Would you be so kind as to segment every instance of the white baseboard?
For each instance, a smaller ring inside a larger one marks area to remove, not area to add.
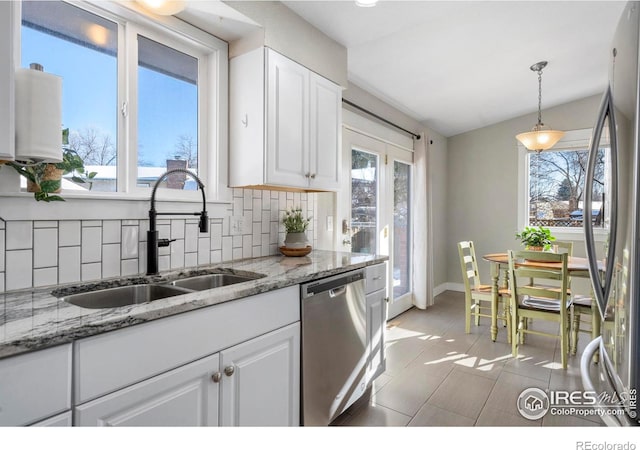
[[[460,283],[447,282],[439,285],[434,289],[433,293],[434,297],[448,290],[453,291],[460,292],[464,292],[464,284]]]

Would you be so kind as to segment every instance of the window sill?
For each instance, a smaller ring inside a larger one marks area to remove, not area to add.
[[[554,227],[549,227],[550,230],[553,236],[555,236],[557,240],[566,241],[585,241],[584,233],[584,229],[582,227],[578,228]],[[608,230],[599,229],[594,231],[595,242],[604,242],[608,239],[609,234]]]

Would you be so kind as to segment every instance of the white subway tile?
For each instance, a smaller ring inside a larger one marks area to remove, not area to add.
[[[235,248],[242,248],[242,236],[237,235],[232,237],[233,239],[232,244],[234,249]]]
[[[198,227],[196,223],[186,223],[185,240],[185,252],[189,253],[193,252],[197,252],[198,248]]]
[[[217,223],[211,225],[211,250],[221,250],[222,246],[222,224]]]
[[[171,259],[170,261],[172,269],[175,269],[184,267],[185,256],[184,247],[185,243],[184,239],[179,239],[174,242],[172,242],[170,246],[171,250]]]
[[[86,227],[82,226],[82,264],[101,262],[102,236],[102,228],[96,227]],[[83,280],[85,279],[83,275]]]
[[[139,221],[137,220],[122,220],[122,226],[137,226],[139,225]]]
[[[286,199],[288,200],[292,200],[294,199],[293,194],[294,196],[293,192],[286,192]]]
[[[221,263],[222,261],[222,251],[220,250],[215,250],[211,251],[210,261],[212,264]]]
[[[264,233],[269,233],[270,229],[271,220],[270,219],[270,212],[268,211],[263,211],[262,216],[262,221],[261,232]]]
[[[82,264],[81,269],[81,273],[82,281],[88,281],[97,280],[102,277],[101,272],[101,263],[92,263]]]
[[[5,268],[5,230],[3,229],[1,230],[0,231],[0,272],[4,272]]]
[[[193,267],[197,266],[198,260],[198,254],[196,253],[189,253],[185,254],[185,267]]]
[[[263,191],[259,189],[255,189],[253,190],[252,191],[252,195],[255,200],[257,198],[260,199],[262,198],[262,193]]]
[[[210,264],[210,238],[200,238],[198,245],[198,264]]]
[[[32,250],[10,250],[6,252],[6,270],[5,274],[6,280],[6,289],[7,291],[32,287]],[[8,226],[7,233],[10,230]],[[8,222],[8,225],[13,222]]]
[[[0,292],[4,292],[5,290],[5,274],[4,272],[0,272]]]
[[[277,244],[278,242],[278,233],[279,235],[278,223],[272,222],[271,221],[269,237],[270,244]]]
[[[147,243],[145,242],[140,242],[139,245],[139,250],[138,252],[139,256],[138,261],[139,259],[139,272],[142,273],[146,273],[147,269]]]
[[[103,244],[121,243],[121,222],[118,220],[104,220],[103,223]]]
[[[6,225],[5,226],[6,222],[4,220],[0,220],[0,230],[4,230]]]
[[[121,263],[120,246],[119,242],[114,244],[107,244],[103,245],[102,252],[102,277],[107,278],[111,277],[120,276],[120,267]]]
[[[280,255],[279,249],[277,244],[270,244],[269,253],[268,255]]]
[[[31,249],[33,245],[32,237],[33,227],[33,222],[29,221],[10,221],[6,223],[6,250],[12,250]]]
[[[138,250],[139,230],[139,226],[122,226],[122,243],[121,245],[122,259],[132,259],[138,257]]]
[[[129,259],[127,260],[122,260],[121,265],[121,276],[129,276],[138,274],[139,272],[138,259]]]
[[[81,254],[81,249],[78,245],[74,247],[59,247],[59,258],[58,271],[59,283],[66,283],[81,281],[81,266],[80,262]]]
[[[253,206],[252,210],[253,214],[253,221],[257,221],[261,220],[262,214],[262,199],[260,198],[254,198],[253,201]]]
[[[253,205],[253,201],[252,190],[250,189],[245,189],[243,194],[243,208],[244,210],[248,210],[252,209]]]
[[[34,221],[33,223],[34,229],[41,228],[57,228],[58,226],[58,222],[56,221]]]
[[[185,235],[185,220],[183,219],[175,219],[171,221],[171,239],[184,239]]]
[[[61,221],[59,224],[59,246],[76,246],[80,245],[81,241],[81,231],[80,221]]]
[[[267,211],[270,207],[271,194],[269,190],[263,190],[262,193],[262,209]]]
[[[233,196],[234,198],[239,197],[243,197],[243,189],[241,188],[233,188]]]
[[[149,229],[149,221],[147,220],[140,220],[139,229],[139,238],[141,242],[146,242],[147,240],[147,233]]]
[[[170,257],[171,256],[168,255],[164,256],[159,256],[158,261],[158,270],[161,271],[165,271],[170,269]]]
[[[101,227],[102,225],[102,221],[98,220],[83,220],[82,223],[82,227]]]
[[[262,248],[259,244],[259,246],[253,246],[252,249],[252,257],[258,257],[262,256]]]
[[[278,221],[280,220],[280,216],[278,202],[277,200],[271,199],[270,204],[270,220],[273,221]]]
[[[33,280],[33,286],[35,287],[55,285],[58,284],[58,277],[57,279],[58,272],[57,267],[48,267],[50,268],[34,269]]]
[[[170,239],[171,227],[169,222],[157,226],[158,234],[158,239]],[[170,256],[170,247],[158,247],[158,256]]]
[[[233,251],[232,260],[238,260],[243,258],[243,252],[242,248],[234,248]]]
[[[242,248],[243,250],[242,255],[243,253],[243,258],[248,258],[252,257],[253,252],[252,249],[253,243],[253,239],[251,235],[244,235],[246,236],[242,236],[243,242]]]
[[[233,198],[233,207],[232,211],[233,215],[242,215],[243,213],[243,209],[244,199],[242,198]]]
[[[57,266],[58,262],[58,230],[51,228],[34,229],[34,268],[40,268]]]
[[[228,236],[226,236],[222,238],[222,260],[225,261],[230,261],[233,257],[233,241],[232,237]]]
[[[254,240],[256,240],[260,239],[260,237],[262,230],[262,226],[261,222],[254,222],[252,226],[252,235]]]

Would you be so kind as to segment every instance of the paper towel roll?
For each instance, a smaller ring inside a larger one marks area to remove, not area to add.
[[[32,160],[50,162],[61,162],[62,155],[62,79],[55,75],[32,69],[21,68],[16,70],[15,79],[15,107],[16,143],[15,156],[17,160]]]

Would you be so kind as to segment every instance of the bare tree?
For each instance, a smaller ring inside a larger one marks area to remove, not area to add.
[[[93,127],[88,127],[81,130],[75,130],[70,133],[69,140],[69,147],[73,150],[81,157],[86,165],[115,165],[116,161],[116,149],[109,134],[105,134]]]
[[[178,137],[174,147],[174,152],[169,154],[168,157],[173,158],[187,160],[189,168],[197,168],[198,160],[198,152],[197,143],[192,135],[183,134]]]

